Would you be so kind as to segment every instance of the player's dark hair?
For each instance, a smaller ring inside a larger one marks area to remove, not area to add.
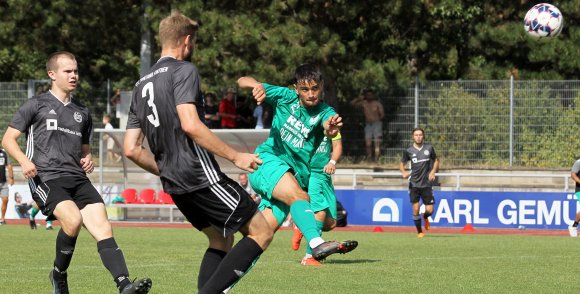
[[[49,55],[47,59],[46,66],[47,71],[53,71],[57,69],[57,61],[60,56],[65,56],[70,58],[71,59],[76,61],[75,55],[67,51],[58,51]]]
[[[423,128],[419,127],[415,127],[412,131],[411,134],[413,135],[415,131],[420,131],[424,134],[422,135],[425,135],[425,132]]]
[[[323,80],[322,72],[320,71],[319,67],[313,64],[308,63],[300,65],[296,68],[294,76],[294,81],[292,81],[296,84],[302,81],[314,81],[320,84]]]

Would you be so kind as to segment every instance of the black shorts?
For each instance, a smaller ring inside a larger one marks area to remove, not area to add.
[[[225,178],[217,183],[205,188],[190,193],[177,195],[171,195],[176,205],[192,225],[199,230],[212,226],[216,228],[224,237],[232,235],[236,232],[258,212],[258,206],[251,198],[249,194],[236,182],[229,178]]]
[[[410,202],[413,203],[417,203],[421,199],[424,205],[433,205],[435,204],[435,200],[432,189],[431,187],[425,187],[421,188],[415,187],[410,187],[409,190]]]
[[[28,181],[33,199],[37,204],[42,213],[47,216],[47,220],[55,220],[53,213],[57,204],[66,200],[70,200],[74,202],[80,210],[89,204],[100,203],[104,203],[101,196],[92,184],[88,178],[77,176],[67,176],[42,182],[38,176]]]

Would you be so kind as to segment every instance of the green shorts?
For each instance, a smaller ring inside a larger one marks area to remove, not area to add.
[[[272,192],[275,187],[283,175],[287,172],[292,172],[292,168],[284,161],[278,157],[270,153],[262,152],[259,156],[263,162],[258,169],[249,175],[249,181],[254,191],[262,197],[259,206],[260,212],[267,208],[271,208],[274,216],[280,225],[283,223],[290,211],[290,207],[278,200],[272,197]],[[304,190],[304,188],[299,177],[295,177]]]
[[[326,211],[327,216],[336,220],[337,214],[336,197],[334,189],[331,178],[326,175],[321,174],[317,173],[312,173],[310,177],[308,192],[310,197],[310,201],[312,208],[314,212]]]

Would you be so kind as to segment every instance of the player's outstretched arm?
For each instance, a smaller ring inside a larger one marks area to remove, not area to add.
[[[253,96],[256,100],[258,105],[262,103],[266,97],[266,93],[264,87],[261,82],[259,82],[255,79],[253,77],[249,77],[245,76],[247,77],[242,77],[237,80],[238,84],[240,88],[253,88],[252,92]]]
[[[177,110],[181,125],[182,130],[195,142],[206,150],[217,156],[221,157],[230,161],[239,168],[248,172],[252,172],[258,168],[262,161],[257,154],[241,153],[236,151],[220,139],[212,132],[207,127],[199,118],[196,108],[194,104],[181,104],[177,106]]]
[[[18,139],[22,133],[18,130],[12,127],[8,127],[3,137],[2,141],[2,145],[5,150],[17,161],[18,161],[22,168],[22,172],[25,178],[30,179],[37,175],[37,171],[36,167],[27,157],[22,151],[20,147],[17,142],[17,138]]]

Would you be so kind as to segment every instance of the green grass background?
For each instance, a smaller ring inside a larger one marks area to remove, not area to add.
[[[579,273],[580,265],[580,238],[513,235],[431,234],[420,240],[412,233],[328,232],[324,237],[328,240],[357,239],[360,247],[346,255],[332,255],[322,267],[303,267],[299,263],[304,251],[295,252],[290,249],[291,231],[280,231],[252,271],[230,293],[528,293],[580,293]],[[132,277],[149,276],[153,281],[152,293],[196,293],[197,273],[199,264],[207,245],[205,236],[193,229],[173,228],[140,228],[114,227],[117,242],[124,252]],[[50,293],[48,276],[54,256],[56,231],[31,231],[25,224],[0,226],[0,293]],[[70,293],[117,293],[112,278],[102,264],[93,239],[83,230],[79,238],[69,272]]]

